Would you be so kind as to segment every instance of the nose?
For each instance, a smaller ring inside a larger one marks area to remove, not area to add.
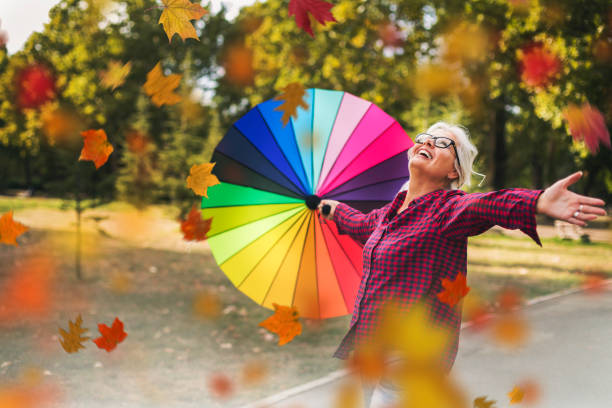
[[[426,138],[425,144],[432,148],[436,147],[435,146],[434,140],[432,138],[428,138],[427,140]]]

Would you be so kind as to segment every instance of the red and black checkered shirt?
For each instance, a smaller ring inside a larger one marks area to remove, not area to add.
[[[378,315],[385,301],[392,298],[399,302],[400,310],[406,310],[417,301],[423,301],[430,312],[431,321],[451,330],[451,341],[441,357],[442,366],[448,371],[453,367],[457,352],[461,322],[461,301],[452,307],[440,301],[436,295],[443,290],[442,277],[454,281],[458,273],[467,274],[467,247],[468,237],[483,233],[495,225],[510,229],[519,229],[533,239],[538,245],[542,246],[536,230],[536,201],[543,190],[512,188],[484,193],[467,193],[461,190],[439,189],[415,198],[402,213],[396,214],[406,197],[407,191],[400,191],[393,201],[383,207],[364,214],[343,203],[337,205],[333,218],[340,233],[349,235],[363,246],[363,268],[362,279],[355,301],[349,330],[333,356],[342,359],[348,358],[351,350],[374,334],[378,323]]]

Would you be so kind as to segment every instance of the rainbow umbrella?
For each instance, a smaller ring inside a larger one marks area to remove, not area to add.
[[[295,306],[302,317],[325,319],[351,313],[361,278],[362,264],[362,245],[346,235],[340,235],[332,221],[324,220],[315,209],[322,198],[338,200],[364,212],[380,207],[392,200],[409,176],[407,150],[414,144],[398,123],[374,104],[346,92],[320,89],[308,89],[304,99],[309,105],[307,109],[298,108],[297,116],[284,127],[278,108],[283,102],[272,99],[257,105],[235,123],[216,147],[211,160],[215,163],[214,172],[222,183],[208,188],[208,197],[202,200],[203,217],[213,219],[207,238],[214,258],[233,284],[257,303],[272,310],[273,303]]]

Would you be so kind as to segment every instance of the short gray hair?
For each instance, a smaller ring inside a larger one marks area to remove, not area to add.
[[[476,146],[471,142],[469,132],[467,128],[461,125],[448,123],[443,121],[438,121],[429,127],[425,133],[431,133],[436,130],[443,130],[452,133],[456,139],[456,145],[460,166],[457,165],[457,160],[454,161],[454,165],[459,175],[459,177],[451,181],[450,185],[451,189],[459,189],[464,185],[471,186],[471,172],[484,177],[479,184],[480,187],[486,176],[483,174],[473,171],[472,167],[475,159],[478,153]],[[401,187],[401,191],[407,187],[408,181]]]

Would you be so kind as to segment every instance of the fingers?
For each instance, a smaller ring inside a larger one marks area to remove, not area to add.
[[[581,212],[587,214],[594,214],[604,216],[607,214],[605,210],[605,209],[602,208],[584,204],[583,203]]]
[[[585,196],[583,195],[578,195],[578,198],[579,204],[586,204],[594,206],[602,206],[606,203],[602,200],[597,198]],[[604,214],[603,214],[601,215],[606,215]]]
[[[586,222],[580,220],[574,217],[571,217],[566,221],[572,224],[578,225],[583,227],[586,226]]]
[[[563,187],[567,188],[569,186],[574,183],[578,181],[582,175],[582,171],[578,171],[570,175],[563,179]]]

